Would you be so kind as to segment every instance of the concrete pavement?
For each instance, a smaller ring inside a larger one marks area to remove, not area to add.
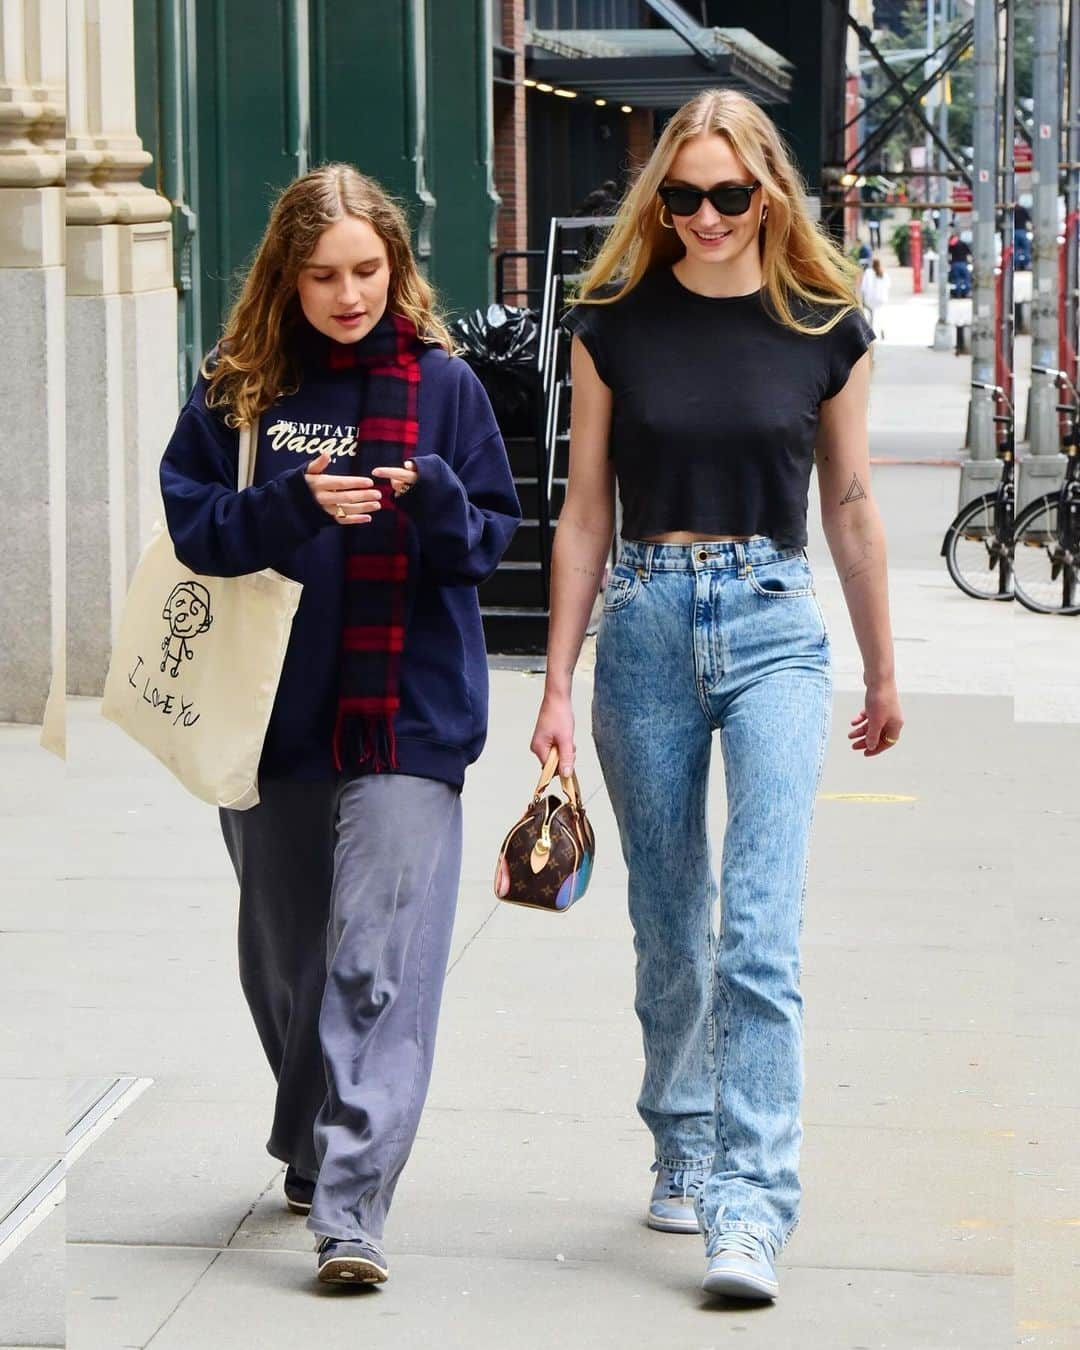
[[[858,710],[859,666],[836,582],[817,534],[810,546],[835,652],[838,700],[816,824],[806,919],[807,1080],[804,1220],[783,1258],[781,1301],[772,1309],[715,1306],[700,1296],[701,1243],[644,1229],[650,1143],[632,1108],[643,1063],[632,1003],[632,954],[616,835],[588,737],[589,653],[578,686],[580,773],[598,834],[599,867],[587,898],[559,919],[497,905],[490,890],[498,840],[531,789],[535,770],[526,750],[541,679],[522,670],[494,670],[490,747],[467,784],[465,865],[434,1087],[387,1231],[392,1283],[370,1294],[319,1289],[308,1231],[281,1208],[281,1168],[263,1152],[272,1088],[235,976],[235,890],[213,816],[83,701],[71,701],[68,771],[37,749],[32,729],[3,728],[0,821],[9,878],[1,903],[0,1156],[40,1164],[57,1155],[71,1108],[62,1083],[136,1082],[69,1169],[66,1199],[0,1263],[0,1346],[63,1344],[75,1350],[253,1350],[332,1341],[379,1347],[725,1347],[825,1350],[996,1350],[1009,1344],[1080,1348],[1080,1122],[1076,768],[1080,758],[1080,625],[965,599],[950,584],[936,550],[956,503],[957,469],[883,465],[874,474],[890,537],[898,668],[908,721],[901,750],[869,762],[846,749],[845,722]],[[931,432],[961,441],[965,362],[897,342],[879,350],[873,384],[874,445],[890,426],[920,445]],[[711,814],[714,839],[723,829],[722,780],[716,775]],[[926,356],[924,391],[911,398],[911,362]]]

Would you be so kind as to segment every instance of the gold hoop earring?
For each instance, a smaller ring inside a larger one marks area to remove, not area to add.
[[[667,229],[675,229],[674,225],[670,218],[670,212],[669,215],[669,220],[665,223],[664,216],[664,205],[661,205],[659,216],[660,224]]]

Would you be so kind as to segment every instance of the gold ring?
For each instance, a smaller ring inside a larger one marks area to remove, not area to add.
[[[337,518],[342,519],[346,518],[347,513],[344,507],[341,503],[338,503],[336,509]]]
[[[891,737],[884,733],[884,740],[889,744],[894,744],[898,743],[898,738]]]

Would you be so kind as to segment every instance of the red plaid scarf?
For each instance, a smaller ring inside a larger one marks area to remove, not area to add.
[[[377,773],[398,768],[393,719],[400,706],[399,683],[401,656],[414,593],[410,522],[396,502],[390,483],[380,480],[381,506],[369,523],[345,529],[346,548],[342,643],[338,705],[333,745],[335,763],[339,771],[367,770]],[[330,368],[360,367],[367,372],[367,388],[357,432],[360,464],[349,472],[369,477],[376,466],[399,466],[416,451],[418,440],[419,353],[424,347],[411,320],[386,313],[367,336],[354,346],[331,344],[329,351]]]

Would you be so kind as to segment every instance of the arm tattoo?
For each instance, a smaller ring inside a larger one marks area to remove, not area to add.
[[[851,563],[843,574],[842,581],[845,585],[851,581],[871,571],[873,567],[873,544],[867,540],[862,543],[860,557]]]
[[[865,499],[867,495],[860,482],[857,475],[853,474],[851,482],[844,496],[841,501],[841,504],[849,504],[859,500]]]
[[[571,569],[573,573],[595,579],[600,575],[597,571],[578,565],[574,565]]]

